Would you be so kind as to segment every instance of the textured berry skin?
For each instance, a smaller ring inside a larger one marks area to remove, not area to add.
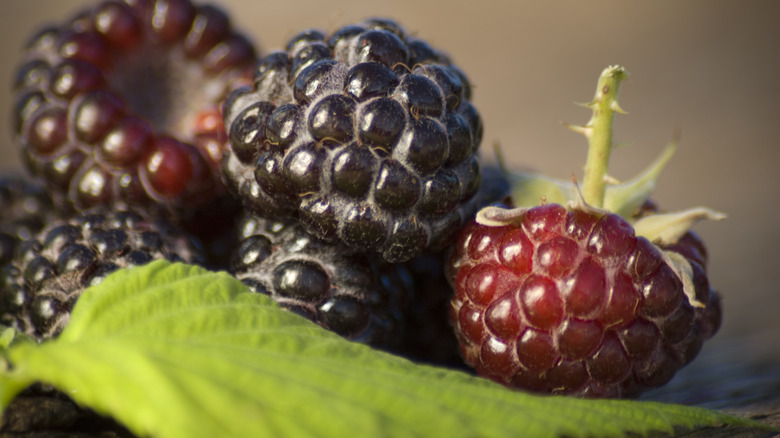
[[[408,307],[412,292],[411,280],[404,266],[384,263],[376,257],[370,257],[350,249],[343,244],[323,241],[305,232],[299,224],[276,222],[247,214],[240,224],[240,242],[231,259],[231,272],[255,292],[269,295],[283,307],[301,315],[346,338],[393,351],[399,346],[402,333],[402,309]]]
[[[443,247],[447,240],[476,210],[474,195],[480,186],[481,170],[476,154],[482,135],[482,123],[470,100],[471,90],[467,77],[442,54],[423,41],[408,35],[395,21],[376,19],[340,28],[329,35],[313,29],[292,37],[285,50],[270,54],[261,61],[254,77],[254,86],[235,90],[226,101],[222,112],[231,145],[222,169],[229,185],[255,214],[272,218],[297,217],[308,232],[327,240],[340,240],[352,248],[377,252],[388,262],[404,262],[421,253],[426,247]]]
[[[45,181],[56,200],[73,204],[79,209],[121,203],[125,205],[160,204],[163,210],[174,213],[205,203],[224,189],[218,173],[226,139],[218,106],[229,91],[246,81],[255,58],[254,49],[248,40],[234,31],[226,14],[213,6],[196,6],[188,0],[104,0],[58,26],[44,29],[35,35],[25,48],[14,86],[15,100],[13,127],[24,161],[33,174]]]
[[[7,437],[19,437],[42,438],[46,437],[69,438],[131,438],[135,436],[123,426],[111,418],[100,415],[90,409],[78,405],[65,394],[47,385],[37,383],[21,391],[4,409],[2,420],[0,424],[0,436]]]
[[[398,354],[415,361],[458,369],[469,370],[459,353],[458,341],[448,320],[448,304],[452,296],[452,291],[444,274],[445,252],[435,254],[424,254],[404,263],[411,275],[414,291],[413,304],[404,310],[404,323],[405,327],[403,345]]]
[[[12,261],[16,247],[21,243],[29,239],[43,228],[47,223],[55,218],[57,214],[54,210],[53,202],[41,187],[20,178],[8,177],[0,179],[0,267]]]
[[[56,336],[69,321],[70,312],[76,300],[87,287],[100,283],[106,276],[117,269],[141,265],[157,259],[199,264],[203,263],[203,252],[199,241],[163,220],[147,217],[137,212],[94,208],[52,223],[17,248],[14,260],[0,270],[0,323],[11,326],[35,338],[44,339]]]
[[[556,203],[531,208],[509,225],[490,227],[471,222],[460,233],[451,256],[447,275],[456,292],[450,307],[450,320],[456,331],[464,358],[480,374],[511,387],[543,392],[602,397],[634,396],[646,389],[662,385],[698,354],[703,341],[716,332],[721,322],[720,299],[710,287],[706,275],[707,253],[701,241],[690,231],[673,245],[661,249],[642,237],[636,237],[632,226],[619,216],[575,208],[568,210]],[[692,267],[695,299],[705,307],[694,307],[684,292],[682,282],[663,259],[661,250],[673,251],[685,257]]]
[[[403,346],[397,353],[412,360],[446,367],[469,370],[459,352],[458,341],[449,322],[448,309],[453,293],[445,274],[448,253],[447,249],[435,253],[427,252],[404,263],[412,278],[414,293],[411,305],[405,309],[403,317],[405,326]],[[483,175],[481,187],[475,196],[477,205],[482,206],[493,204],[507,198],[510,188],[504,171],[494,166],[488,165],[483,167]]]

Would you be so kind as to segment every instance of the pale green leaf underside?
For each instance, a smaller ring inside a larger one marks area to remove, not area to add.
[[[240,282],[224,273],[211,273],[196,267],[159,261],[142,268],[117,272],[82,295],[66,330],[58,340],[42,344],[18,343],[5,352],[14,369],[0,373],[0,401],[5,405],[21,389],[37,379],[56,385],[80,403],[117,418],[137,434],[159,437],[217,436],[222,437],[346,437],[414,437],[621,436],[626,432],[642,433],[721,424],[757,425],[712,411],[658,403],[534,396],[510,391],[495,384],[459,372],[419,365],[345,340],[277,306],[271,299],[248,291]]]

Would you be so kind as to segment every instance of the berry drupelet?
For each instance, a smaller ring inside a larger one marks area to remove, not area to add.
[[[377,252],[388,262],[402,262],[417,256],[429,247],[443,247],[448,237],[476,211],[474,196],[481,183],[481,167],[476,155],[482,136],[482,121],[470,100],[472,87],[464,74],[443,54],[421,40],[407,34],[397,23],[380,18],[342,27],[329,35],[317,30],[308,30],[290,39],[285,51],[274,52],[262,59],[255,74],[253,86],[235,90],[225,102],[223,116],[231,147],[223,166],[224,177],[246,205],[258,215],[275,218],[296,217],[310,233],[325,240],[339,240],[352,248]]]
[[[612,144],[611,131],[613,113],[620,110],[616,100],[617,86],[626,73],[620,67],[610,67],[603,72],[594,101],[589,104],[595,114],[587,126],[572,128],[591,140],[583,188],[536,175],[519,174],[513,198],[518,208],[487,207],[478,212],[476,219],[460,231],[447,268],[447,276],[456,293],[450,303],[450,320],[456,332],[463,357],[478,373],[513,388],[596,397],[628,397],[667,383],[681,367],[693,360],[706,340],[717,331],[721,321],[720,297],[710,286],[707,276],[707,252],[702,242],[689,228],[699,219],[720,219],[723,215],[701,207],[677,213],[660,213],[648,199],[661,169],[673,151],[673,145],[644,174],[629,183],[606,185],[606,169]],[[574,199],[560,198],[571,189]]]
[[[44,339],[56,336],[69,321],[70,312],[77,299],[86,288],[99,283],[109,274],[117,269],[141,265],[157,259],[203,264],[203,251],[199,241],[163,220],[128,210],[114,210],[98,207],[53,222],[17,248],[14,259],[0,270],[0,323],[11,326],[37,339]]]
[[[226,14],[212,5],[198,6],[187,0],[104,0],[58,26],[45,28],[34,36],[25,48],[14,86],[15,100],[13,127],[25,163],[34,174],[44,180],[57,201],[74,205],[80,209],[117,203],[128,205],[154,204],[174,213],[205,203],[224,189],[218,174],[225,138],[218,106],[228,92],[250,76],[255,54],[252,44],[233,29]]]

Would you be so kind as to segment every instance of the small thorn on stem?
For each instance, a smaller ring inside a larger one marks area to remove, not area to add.
[[[573,125],[563,122],[561,122],[562,125],[570,130],[583,135],[587,138],[590,138],[592,134],[592,127],[588,125],[582,126],[584,125]]]

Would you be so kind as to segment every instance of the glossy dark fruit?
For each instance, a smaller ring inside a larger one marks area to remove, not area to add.
[[[429,252],[404,263],[411,275],[414,292],[413,304],[404,313],[405,330],[403,344],[398,354],[415,361],[425,363],[468,371],[469,368],[460,355],[458,341],[448,319],[448,304],[452,297],[453,292],[447,281],[444,268],[448,251],[433,254]]]
[[[46,339],[56,336],[68,323],[71,309],[78,298],[87,287],[100,283],[108,274],[120,268],[142,265],[157,259],[202,264],[204,260],[203,248],[198,240],[163,219],[155,218],[139,212],[96,207],[52,222],[18,246],[13,260],[0,270],[0,323],[13,327],[37,339]]]
[[[193,236],[202,243],[205,258],[203,266],[211,270],[227,270],[231,253],[237,244],[237,235],[236,228],[243,209],[241,203],[232,196],[227,194],[216,197],[193,212],[193,214],[172,223]]]
[[[20,244],[30,239],[42,229],[48,223],[56,219],[58,214],[51,199],[39,185],[18,177],[5,177],[0,179],[0,267],[12,261],[16,249]]]
[[[36,383],[21,392],[4,408],[2,422],[0,426],[0,435],[14,437],[55,437],[66,438],[91,437],[134,438],[133,434],[114,419],[101,415],[90,409],[77,404],[63,392],[59,391],[48,385]]]
[[[404,328],[403,311],[410,306],[413,289],[406,266],[383,263],[378,257],[357,252],[338,242],[326,242],[305,232],[300,224],[271,221],[247,213],[240,225],[240,241],[231,258],[230,272],[256,292],[269,295],[283,307],[297,313],[346,338],[384,349],[394,351],[401,348]]]
[[[483,134],[480,117],[470,101],[471,86],[465,75],[440,51],[406,33],[399,24],[387,19],[372,19],[346,26],[329,33],[309,29],[291,38],[284,51],[275,52],[260,61],[252,85],[233,91],[223,107],[224,123],[230,138],[230,150],[222,164],[227,184],[240,196],[246,207],[257,215],[280,220],[299,219],[308,232],[325,240],[338,240],[355,249],[376,251],[388,262],[402,262],[414,258],[427,249],[436,250],[481,206],[474,200],[483,176],[476,155]]]
[[[14,85],[15,105],[13,127],[24,161],[33,174],[42,179],[56,202],[83,209],[101,205],[152,205],[172,216],[191,216],[194,209],[225,193],[219,170],[226,141],[220,110],[221,102],[230,91],[247,82],[255,59],[255,50],[248,40],[234,30],[227,15],[220,9],[210,5],[197,5],[188,0],[103,0],[55,27],[46,28],[32,37],[24,50]]]
[[[448,278],[455,291],[450,307],[450,320],[457,334],[464,359],[480,374],[513,388],[596,397],[628,397],[667,383],[679,369],[695,358],[704,340],[716,333],[721,321],[720,298],[710,286],[706,276],[707,258],[703,243],[690,231],[673,245],[658,247],[643,237],[635,236],[633,227],[620,216],[575,207],[569,210],[556,203],[530,208],[505,226],[485,226],[472,222],[460,231],[447,268]],[[676,253],[685,259],[694,273],[692,291],[685,291],[682,281],[667,262],[664,252]]]

